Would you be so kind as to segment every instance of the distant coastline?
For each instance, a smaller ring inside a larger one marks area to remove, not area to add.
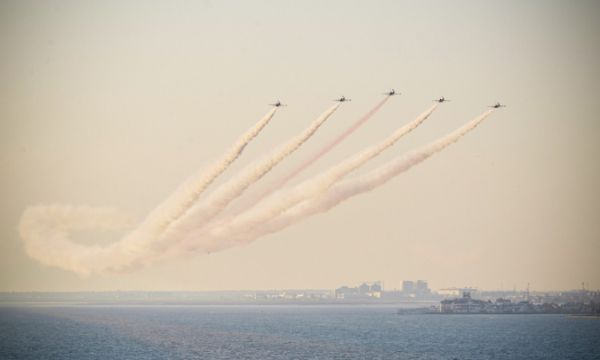
[[[513,313],[526,313],[543,314],[547,313],[580,314],[596,313],[600,303],[600,291],[579,290],[551,292],[497,291],[479,291],[470,299],[461,298],[454,294],[441,294],[434,291],[426,291],[409,293],[397,290],[386,291],[372,288],[366,289],[342,287],[334,290],[324,289],[239,290],[225,291],[130,291],[76,292],[0,292],[0,307],[27,306],[200,306],[347,306],[388,307],[397,310],[404,314],[415,313],[482,313],[486,314]]]

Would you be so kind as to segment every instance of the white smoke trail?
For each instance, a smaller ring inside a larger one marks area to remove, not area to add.
[[[202,170],[195,174],[178,189],[164,202],[155,209],[147,218],[144,223],[158,233],[162,232],[169,227],[171,223],[182,217],[198,199],[214,180],[226,170],[241,154],[250,141],[252,141],[271,120],[275,114],[277,108],[273,108],[259,121],[242,135],[234,144],[234,145],[206,170]]]
[[[324,145],[315,153],[308,158],[280,180],[258,196],[254,203],[259,202],[270,195],[275,191],[284,187],[287,183],[325,155],[342,142],[362,126],[380,110],[391,97],[392,96],[386,96],[371,109],[336,137]],[[250,209],[249,206],[236,213],[235,216]]]
[[[110,250],[114,253],[125,254],[121,258],[135,264],[131,265],[126,262],[120,267],[127,268],[131,266],[137,267],[153,254],[162,249],[159,243],[162,234],[175,222],[185,215],[211,183],[231,165],[241,154],[245,148],[261,131],[271,120],[276,112],[277,108],[273,108],[261,119],[241,136],[228,151],[207,170],[201,170],[185,182],[165,201],[151,212],[143,222],[139,225],[137,229],[120,242],[113,245]]]
[[[207,245],[205,242],[203,250],[210,252],[218,251],[233,246],[252,241],[261,236],[281,230],[312,215],[328,211],[342,202],[352,197],[372,190],[386,183],[393,178],[425,160],[450,145],[475,128],[489,116],[495,110],[491,109],[452,132],[416,150],[399,157],[356,179],[347,180],[335,185],[324,194],[310,199],[295,207],[288,210],[279,216],[266,222],[262,226],[254,228],[252,232],[239,232],[229,224],[223,225],[218,229],[213,230],[210,237],[211,241]]]
[[[201,171],[191,177],[166,200],[150,213],[142,223],[120,241],[106,246],[86,246],[72,242],[69,238],[69,231],[92,228],[112,228],[123,223],[123,215],[113,210],[103,208],[77,207],[67,205],[39,206],[27,208],[21,219],[19,230],[29,255],[43,263],[86,275],[90,273],[111,270],[117,271],[137,266],[146,257],[153,252],[153,243],[157,241],[161,232],[167,229],[170,223],[183,216],[208,186],[236,160],[250,141],[254,139],[273,117],[276,111],[275,107],[239,138],[229,150],[207,170]]]
[[[420,149],[395,160],[357,179],[337,183],[341,178],[391,145],[401,136],[416,127],[434,111],[434,107],[409,124],[398,130],[384,142],[370,148],[334,167],[322,175],[301,184],[288,193],[284,192],[234,219],[230,221],[214,223],[209,227],[197,229],[190,233],[182,245],[214,251],[252,241],[260,236],[280,230],[311,215],[329,210],[345,200],[378,187],[456,141],[483,121],[493,110],[488,111],[455,131]],[[119,242],[106,246],[95,245],[91,246],[75,243],[69,237],[71,231],[99,228],[112,230],[130,227],[133,222],[126,215],[111,209],[80,206],[53,205],[29,207],[24,213],[19,224],[19,232],[24,241],[27,254],[47,265],[54,266],[85,275],[95,272],[118,271],[138,266],[155,253],[154,246],[158,238],[156,232],[162,219],[177,219],[169,216],[149,216],[144,223]],[[173,195],[167,202],[167,211],[178,200],[187,201],[190,191],[180,191],[182,198]],[[198,243],[193,236],[201,235],[207,240]],[[244,192],[246,182],[240,181],[237,188]],[[222,190],[220,195],[235,194],[233,190]],[[261,174],[249,171],[245,174]],[[268,119],[274,115],[272,110]],[[179,216],[185,215],[185,209]],[[193,203],[187,205],[188,210]],[[244,144],[238,154],[243,150]]]
[[[222,185],[209,195],[205,200],[191,208],[186,216],[173,223],[171,227],[160,240],[154,243],[152,248],[161,254],[167,247],[172,247],[182,233],[186,233],[195,228],[200,228],[219,214],[235,199],[241,196],[248,187],[259,180],[277,165],[304,144],[334,113],[338,108],[340,104],[336,104],[322,114],[300,133],[288,140],[269,155],[252,163],[234,177]]]
[[[78,244],[69,239],[70,232],[91,229],[118,230],[133,226],[133,220],[125,214],[111,208],[95,208],[87,206],[52,205],[29,206],[24,212],[18,227],[21,238],[25,241],[25,248],[28,255],[44,264],[61,268],[85,275],[89,274],[93,263],[97,263],[99,254],[105,252],[103,247]]]
[[[383,141],[349,158],[319,175],[300,184],[288,192],[281,191],[248,211],[224,223],[227,225],[213,227],[210,235],[224,238],[231,234],[250,234],[264,224],[275,218],[286,210],[305,200],[313,197],[326,190],[342,178],[393,145],[402,137],[416,128],[430,116],[438,106],[435,104],[411,122],[401,127]],[[189,248],[194,239],[202,236],[202,229],[196,228],[198,230],[192,230],[184,244],[183,249]]]

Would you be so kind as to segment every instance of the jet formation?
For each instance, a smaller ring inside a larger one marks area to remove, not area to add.
[[[389,96],[400,95],[400,93],[398,93],[393,89],[382,94]],[[443,97],[443,96],[439,98],[431,101],[441,103],[452,101]],[[352,100],[347,98],[344,96],[339,97],[341,98],[335,99],[332,101],[341,102],[347,102]],[[491,105],[487,107],[494,108],[506,107],[506,105],[499,103],[501,102],[497,102],[493,105]],[[284,106],[288,105],[281,103],[279,100],[274,103],[268,105],[278,107]]]

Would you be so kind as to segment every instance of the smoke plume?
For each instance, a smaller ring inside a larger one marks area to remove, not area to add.
[[[187,215],[177,222],[173,224],[173,228],[162,238],[165,246],[173,246],[182,233],[186,233],[193,229],[200,228],[220,213],[235,199],[241,196],[248,187],[259,180],[278,164],[295,151],[314,135],[319,128],[323,125],[338,108],[340,104],[336,104],[323,113],[299,134],[293,137],[279,147],[269,155],[260,160],[254,162],[249,165],[239,173],[218,188],[213,192],[203,201],[191,208]]]
[[[268,196],[272,194],[275,190],[283,188],[286,184],[306,169],[325,155],[368,121],[372,116],[378,112],[389,99],[392,96],[387,96],[378,103],[370,110],[344,131],[300,164],[267,190],[261,194],[259,196],[255,202],[258,203]]]
[[[475,128],[494,111],[489,110],[452,132],[420,148],[395,159],[357,178],[343,181],[344,177],[395,144],[400,138],[416,128],[436,110],[435,104],[411,122],[399,128],[384,140],[348,158],[320,174],[290,189],[281,189],[286,182],[322,156],[360,126],[387,101],[387,97],[350,128],[324,147],[280,182],[278,191],[246,211],[224,219],[215,219],[231,201],[242,195],[247,188],[256,182],[308,140],[337,109],[337,105],[329,109],[313,122],[301,133],[290,139],[268,156],[252,163],[198,204],[198,199],[208,186],[238,158],[247,144],[267,125],[275,113],[275,108],[243,135],[222,157],[206,170],[197,173],[134,228],[134,222],[128,215],[113,209],[63,205],[33,206],[26,209],[19,224],[19,231],[28,254],[42,263],[85,275],[92,273],[134,269],[147,264],[164,254],[173,255],[191,254],[192,250],[215,251],[250,242],[264,235],[281,230],[309,216],[327,211],[348,199],[376,188],[447,147]],[[70,238],[71,232],[89,229],[128,230],[128,234],[119,241],[106,245],[87,245],[75,242]]]
[[[475,128],[489,116],[495,110],[491,109],[452,132],[416,150],[412,151],[385,164],[356,179],[347,180],[332,187],[324,194],[312,198],[288,210],[279,216],[265,222],[260,226],[253,227],[251,231],[241,232],[231,227],[232,223],[220,224],[218,228],[213,229],[208,236],[204,236],[203,241],[188,249],[201,249],[207,252],[213,252],[252,241],[267,234],[279,231],[312,215],[328,211],[342,202],[352,197],[372,190],[386,183],[393,178],[425,160],[450,145]]]
[[[243,234],[247,236],[255,231],[261,232],[261,227],[285,211],[306,200],[315,197],[326,190],[348,174],[380,154],[385,150],[393,145],[401,138],[416,128],[428,118],[437,108],[437,103],[412,121],[401,127],[381,142],[368,148],[332,167],[323,173],[303,182],[290,190],[283,190],[276,193],[271,197],[242,214],[225,222],[221,222],[221,226],[215,226],[211,231],[211,237],[226,238],[231,234]],[[190,239],[193,243],[193,238],[203,238],[201,228],[197,227],[195,231],[190,235]]]
[[[241,136],[223,156],[206,170],[201,171],[191,177],[167,199],[148,215],[146,219],[120,241],[106,246],[90,246],[74,243],[69,237],[70,231],[74,231],[93,228],[106,229],[118,228],[125,224],[124,215],[117,211],[105,208],[96,208],[81,206],[59,205],[30,207],[25,210],[19,225],[19,231],[29,255],[45,264],[58,267],[85,275],[90,273],[110,270],[118,271],[139,266],[155,249],[157,240],[172,222],[184,215],[187,211],[214,180],[228,168],[241,154],[250,141],[254,139],[273,117],[276,111],[275,107]]]
[[[129,228],[134,224],[131,217],[121,212],[111,208],[95,208],[87,206],[52,205],[29,206],[23,214],[19,226],[20,237],[25,240],[25,249],[28,255],[47,265],[53,266],[85,275],[90,273],[92,267],[100,261],[99,256],[106,252],[106,248],[95,245],[84,245],[73,242],[69,237],[71,232],[90,229],[101,230],[118,230]]]
[[[227,152],[223,154],[220,158],[205,170],[202,170],[189,179],[170,197],[162,204],[157,207],[148,217],[145,223],[150,224],[159,234],[163,231],[172,223],[184,215],[216,178],[224,172],[241,154],[245,148],[261,131],[271,120],[275,114],[277,108],[273,108],[261,119],[241,136]]]

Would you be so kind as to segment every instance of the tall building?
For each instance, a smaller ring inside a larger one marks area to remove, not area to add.
[[[416,292],[420,294],[428,294],[430,291],[429,287],[428,289],[428,284],[426,280],[417,280],[416,285]]]
[[[407,293],[413,293],[415,288],[415,285],[413,281],[405,280],[402,283],[402,292]]]
[[[425,280],[409,281],[411,280],[404,280],[402,283],[402,293],[406,296],[411,296],[411,297],[427,295],[431,294],[431,291],[428,286],[428,282]]]

